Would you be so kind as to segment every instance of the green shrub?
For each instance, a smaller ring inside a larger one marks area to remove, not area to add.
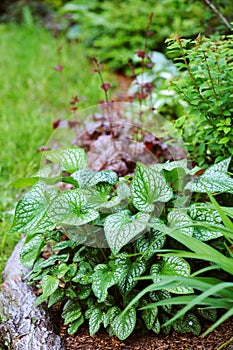
[[[153,0],[146,1],[140,0],[133,0],[121,1],[115,0],[110,2],[106,0],[102,1],[95,0],[88,3],[85,1],[73,1],[66,4],[62,9],[61,13],[66,15],[66,25],[63,18],[62,23],[64,29],[68,28],[67,37],[72,40],[73,39],[81,40],[88,49],[87,52],[89,56],[96,56],[98,51],[98,58],[103,61],[108,62],[110,69],[119,70],[125,69],[132,54],[135,50],[144,48],[144,40],[146,29],[146,25],[151,12],[154,12],[154,19],[149,30],[155,34],[147,39],[148,48],[159,51],[164,50],[164,40],[173,33],[178,31],[187,37],[196,35],[200,32],[205,32],[211,19],[212,30],[217,28],[212,22],[215,17],[209,9],[205,7],[201,1],[169,1],[165,0],[157,2]]]
[[[176,65],[180,71],[180,75],[173,79],[173,87],[177,92],[180,97],[188,103],[187,113],[176,121],[176,127],[181,129],[183,133],[182,135],[187,144],[188,150],[191,155],[192,159],[200,165],[211,163],[215,160],[218,161],[233,154],[233,115],[232,96],[233,76],[232,74],[233,62],[231,57],[233,52],[232,35],[228,35],[230,36],[217,38],[216,37],[208,38],[199,36],[194,40],[190,40],[182,39],[178,36],[174,36],[168,40],[170,53],[178,52],[182,58],[177,60]]]
[[[141,310],[152,301],[168,300],[174,295],[190,294],[190,298],[196,298],[194,289],[179,281],[173,281],[165,287],[161,278],[165,276],[188,277],[200,268],[200,264],[194,264],[193,260],[205,257],[206,265],[218,264],[217,276],[223,276],[223,270],[227,279],[233,272],[229,259],[213,248],[211,244],[223,246],[224,254],[229,254],[228,244],[232,244],[232,232],[225,233],[221,217],[217,211],[206,203],[206,190],[212,193],[221,192],[233,193],[233,179],[226,173],[231,159],[227,159],[209,168],[199,179],[192,176],[197,171],[188,169],[186,160],[175,161],[149,166],[138,162],[133,177],[127,176],[120,178],[112,170],[104,170],[97,172],[87,169],[87,158],[82,148],[74,147],[45,152],[46,159],[50,161],[46,171],[34,177],[15,181],[14,186],[33,186],[29,192],[24,195],[17,205],[11,233],[20,232],[27,235],[21,255],[21,261],[27,267],[32,269],[28,277],[31,282],[42,287],[42,292],[37,301],[37,305],[47,300],[50,307],[57,302],[61,303],[61,314],[70,334],[75,333],[85,319],[89,319],[89,330],[91,335],[97,332],[102,324],[108,331],[110,335],[115,335],[122,340],[128,337],[136,327],[143,327],[156,333],[170,333],[171,326],[161,327],[178,312],[179,308],[168,304]],[[193,309],[182,319],[173,322],[173,327],[176,331],[200,334],[202,317],[211,317]],[[59,174],[54,177],[46,177],[48,167],[53,170],[53,164],[59,164]],[[198,193],[200,201],[189,205],[190,191]],[[149,274],[157,287],[137,279]],[[61,191],[57,185],[61,182],[72,185],[72,189]],[[188,258],[193,258],[186,260],[177,253],[183,248]],[[170,255],[161,257],[160,253],[170,251]],[[189,252],[194,244],[196,256]],[[215,320],[217,316],[216,311],[210,320]],[[44,258],[44,252],[48,258]]]

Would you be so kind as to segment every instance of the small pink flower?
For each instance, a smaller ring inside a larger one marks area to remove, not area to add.
[[[58,66],[54,66],[53,69],[60,72],[63,70],[63,66],[61,65],[56,65]]]
[[[101,87],[104,91],[108,91],[111,87],[111,86],[108,82],[104,82],[101,86]]]

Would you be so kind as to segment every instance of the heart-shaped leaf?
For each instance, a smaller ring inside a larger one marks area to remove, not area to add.
[[[158,308],[156,307],[152,307],[154,308],[144,309],[142,312],[142,318],[148,330],[151,330],[153,327],[155,323],[156,319],[158,315]],[[144,300],[144,303],[143,301],[142,306],[145,306],[149,303]]]
[[[176,320],[172,325],[175,331],[179,333],[188,333],[186,332],[192,333],[196,335],[199,335],[201,331],[201,325],[199,320],[198,317],[191,313],[189,313],[189,314],[184,317],[186,318]]]
[[[166,236],[162,233],[159,231],[152,228],[150,228],[150,230],[141,237],[138,238],[135,243],[136,248],[138,252],[143,253],[143,258],[147,260],[151,258],[155,253],[157,251],[161,249],[164,245],[166,240]],[[153,222],[162,224],[162,223],[159,219],[155,218],[154,218]],[[149,221],[152,222],[152,220]]]
[[[88,262],[84,261],[81,261],[78,266],[78,270],[75,276],[72,280],[74,282],[79,283],[85,285],[92,283],[92,277],[93,271],[91,266]]]
[[[78,183],[81,189],[82,188],[91,187],[96,185],[99,183],[107,183],[111,185],[113,185],[117,182],[118,178],[117,174],[114,171],[110,170],[103,170],[98,172],[91,170],[86,169],[88,170],[80,170],[74,173],[72,176]]]
[[[113,323],[114,318],[120,314],[121,312],[121,311],[118,307],[114,306],[114,307],[109,308],[107,312],[104,316],[104,321],[103,323],[105,328],[110,325],[110,328]]]
[[[62,225],[77,226],[83,225],[94,220],[98,218],[99,214],[96,210],[87,208],[86,203],[86,199],[82,192],[78,188],[73,190],[63,192],[52,201],[47,210],[46,214],[41,221],[39,227],[44,227],[46,224],[52,226]]]
[[[201,308],[201,307],[197,309],[198,314],[202,317],[206,319],[212,321],[210,322],[215,322],[218,316],[217,309],[209,309]]]
[[[113,254],[117,254],[123,246],[124,246],[128,243],[146,228],[147,222],[149,221],[150,215],[145,213],[139,213],[133,216],[126,210],[125,210],[118,213],[110,215],[106,218],[104,226],[105,235],[108,243],[113,253]]]
[[[92,310],[91,315],[89,319],[89,330],[90,336],[93,336],[99,329],[100,328],[100,324],[104,321],[104,315],[103,311],[96,307]]]
[[[64,294],[64,290],[59,288],[57,289],[56,289],[54,293],[51,296],[50,294],[49,300],[48,307],[50,307],[61,300],[63,298]]]
[[[120,314],[113,319],[111,327],[115,335],[121,340],[125,340],[133,331],[135,327],[136,323],[136,312],[134,308],[130,308],[128,311],[120,313]]]
[[[46,211],[51,199],[54,195],[54,192],[50,194],[46,192],[46,184],[43,182],[38,182],[21,198],[16,207],[15,214],[11,230],[11,233],[21,232],[22,233],[31,233],[36,230],[39,223],[43,217]]]
[[[196,221],[200,223],[200,227],[195,227],[194,230],[193,237],[202,241],[206,241],[217,238],[222,236],[222,233],[216,229],[213,229],[206,227],[201,226],[201,223],[206,224],[204,225],[210,226],[207,224],[211,224],[217,226],[221,229],[225,227],[219,223],[221,223],[221,218],[216,210],[214,210],[208,207],[203,203],[196,203],[194,204],[193,204],[189,207],[188,212],[191,218]]]
[[[158,291],[154,291],[150,292],[150,298],[153,302],[157,302],[161,300],[167,300],[171,298],[171,295],[168,291],[164,290],[160,290]],[[170,313],[172,309],[172,305],[170,304],[165,304],[167,305],[162,305],[161,308],[168,313]]]
[[[144,273],[146,269],[146,265],[145,261],[140,258],[139,258],[133,262],[132,263],[130,259],[126,254],[122,254],[121,256],[117,258],[115,263],[121,270],[121,278],[119,282],[118,281],[118,286],[122,295],[124,296],[130,292],[134,287],[137,283],[137,279],[136,281],[135,278],[139,277]]]
[[[134,206],[141,211],[152,212],[154,208],[154,202],[167,202],[172,198],[173,194],[172,190],[166,182],[164,175],[150,167],[138,162],[137,165],[134,176],[131,186],[131,193],[133,201]]]
[[[192,236],[194,231],[194,229],[192,226],[193,223],[192,220],[185,210],[179,209],[174,209],[176,210],[172,210],[168,215],[168,221],[171,228],[178,228],[179,232],[180,232],[189,236]],[[182,227],[184,226],[190,226],[188,227]]]
[[[158,318],[156,318],[154,324],[152,328],[152,331],[157,334],[161,333],[160,332],[160,328],[161,329],[160,323]]]
[[[189,276],[190,274],[190,266],[187,261],[186,262],[183,258],[170,256],[171,257],[163,257],[163,259],[162,264],[155,264],[151,266],[151,274],[153,278],[154,283],[158,283],[162,281],[161,280],[160,275],[171,276]],[[179,282],[178,282],[176,287],[172,287],[171,289],[167,290],[172,293],[183,294],[193,293],[193,289],[189,287],[185,287]]]
[[[48,151],[44,152],[45,155],[47,159],[56,164],[60,165],[62,170],[72,173],[78,170],[86,168],[88,164],[88,160],[85,152],[84,149],[74,146],[70,146],[72,147]]]
[[[227,173],[227,171],[231,158],[228,158],[216,164],[215,164],[205,171],[200,177],[196,179],[196,182],[190,182],[186,185],[185,189],[195,192],[204,193],[208,191],[212,193],[219,192],[225,192],[233,194],[233,180]]]
[[[100,190],[105,186],[98,186],[97,188],[95,187],[91,187],[84,190],[83,191],[87,201],[87,205],[91,208],[95,208],[101,211],[104,211],[101,209],[109,209],[115,207],[119,205],[121,201],[121,199],[119,196],[115,196],[111,197],[108,193],[110,191],[106,192]]]
[[[109,288],[114,285],[118,284],[122,276],[121,275],[121,268],[115,266],[113,269],[109,266],[104,264],[100,264],[95,267],[92,277],[93,282],[92,283],[92,289],[95,295],[98,299],[98,302],[102,302],[106,300],[108,293],[108,288]]]

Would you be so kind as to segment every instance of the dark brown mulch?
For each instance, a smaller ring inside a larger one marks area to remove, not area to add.
[[[228,350],[233,350],[233,319],[230,319],[224,323],[203,339],[197,336],[190,334],[179,334],[175,332],[167,336],[161,334],[157,335],[149,333],[147,334],[142,334],[138,331],[133,333],[127,340],[123,341],[118,340],[115,336],[111,337],[103,330],[101,330],[95,335],[91,337],[89,335],[86,327],[81,327],[76,335],[70,336],[67,334],[64,327],[61,328],[61,335],[64,339],[67,350],[76,350],[80,349],[87,350],[110,350],[114,349],[129,350],[217,350],[226,342],[232,338],[231,344],[225,346],[221,349]]]

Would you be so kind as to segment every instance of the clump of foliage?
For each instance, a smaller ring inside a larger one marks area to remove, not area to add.
[[[177,36],[173,36],[167,40],[169,44],[168,48],[170,53],[177,56],[177,51],[181,58],[177,59],[176,65],[180,71],[180,75],[174,78],[172,82],[173,87],[181,98],[188,103],[188,108],[185,109],[185,115],[182,115],[176,122],[176,127],[182,131],[182,136],[187,143],[187,147],[193,159],[200,165],[212,163],[213,159],[217,161],[233,154],[233,116],[232,95],[233,77],[232,72],[233,66],[233,62],[231,58],[233,50],[232,35],[218,38],[207,38],[199,35],[195,40],[187,40]]]
[[[162,325],[176,315],[180,308],[175,305],[162,303],[176,295],[183,297],[189,294],[192,299],[197,295],[195,290],[181,281],[174,281],[165,287],[162,282],[163,276],[188,277],[200,268],[200,264],[193,262],[194,255],[190,251],[195,241],[195,248],[200,246],[207,261],[203,267],[210,270],[213,262],[217,265],[215,277],[221,277],[224,270],[226,281],[233,275],[232,267],[227,258],[219,252],[220,248],[224,254],[230,255],[229,245],[232,245],[232,233],[224,236],[224,226],[221,217],[217,211],[207,203],[206,191],[211,193],[222,192],[233,193],[233,179],[227,174],[230,158],[214,165],[199,177],[195,177],[196,169],[189,170],[186,159],[148,166],[140,162],[136,164],[135,176],[126,176],[119,178],[113,170],[94,171],[87,169],[88,162],[84,149],[74,146],[68,148],[45,152],[45,157],[50,163],[35,176],[31,178],[17,180],[14,185],[20,187],[33,185],[17,204],[11,233],[20,232],[27,235],[21,255],[21,261],[27,267],[32,269],[27,279],[43,289],[37,301],[37,305],[47,300],[49,308],[59,302],[62,317],[71,334],[76,332],[79,326],[88,320],[90,335],[96,334],[102,324],[107,329],[110,335],[115,335],[120,339],[125,339],[138,327],[167,334],[171,331],[171,325]],[[216,310],[202,312],[199,308],[195,307],[186,313],[184,318],[180,318],[171,324],[176,331],[200,334],[202,318],[214,321],[217,317]],[[199,193],[200,202],[189,204],[190,191]],[[138,281],[141,277],[150,275],[157,287],[149,285],[147,281]],[[53,164],[58,164],[60,168],[60,176],[47,176],[54,170]],[[145,309],[147,305],[161,300],[162,306],[156,306]],[[185,250],[187,259],[178,255],[179,248]],[[69,189],[63,190],[58,185],[62,182],[69,185]],[[160,257],[160,253],[171,251],[170,255]],[[189,249],[188,243],[190,239],[191,244]]]
[[[211,24],[210,28],[215,28],[214,21],[216,15],[200,1],[165,1],[155,2],[152,0],[145,2],[141,0],[128,0],[123,2],[115,1],[102,1],[96,0],[88,3],[85,1],[76,1],[68,2],[61,10],[61,28],[67,31],[67,37],[71,40],[79,40],[85,43],[89,57],[95,56],[97,51],[99,58],[109,64],[110,69],[121,70],[126,67],[132,52],[141,47],[142,39],[145,34],[145,24],[151,12],[154,11],[154,20],[150,29],[155,35],[148,39],[148,48],[160,51],[164,49],[164,40],[172,33],[179,31],[187,37],[195,36],[200,32],[205,32],[208,27],[209,20]],[[57,17],[54,22],[60,22]],[[225,2],[223,7],[227,6]],[[219,25],[218,19],[216,24]]]

